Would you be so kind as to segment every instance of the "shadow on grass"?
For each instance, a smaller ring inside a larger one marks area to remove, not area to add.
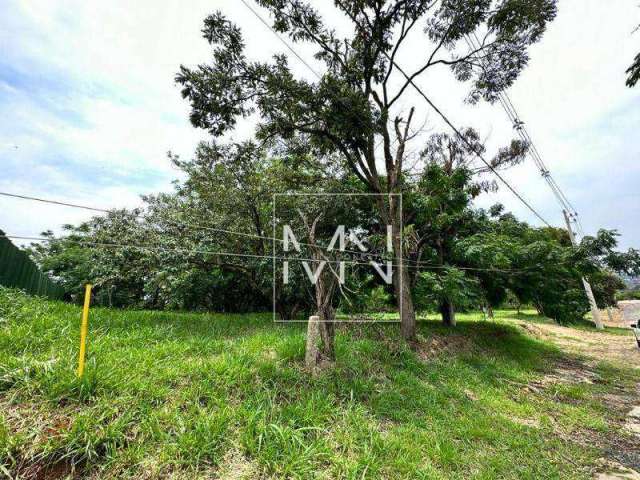
[[[392,397],[404,398],[412,396],[409,386],[430,385],[439,389],[438,402],[445,402],[443,392],[460,399],[463,384],[471,385],[484,383],[494,388],[509,382],[519,382],[533,375],[548,371],[554,363],[561,361],[563,356],[555,346],[530,338],[516,327],[501,323],[463,320],[454,328],[445,327],[435,320],[420,321],[418,325],[421,341],[413,352],[401,339],[398,324],[343,324],[338,330],[336,367],[315,379],[303,373],[305,324],[274,324],[270,314],[230,315],[135,311],[126,312],[96,309],[92,326],[105,334],[130,336],[133,330],[146,342],[167,340],[205,345],[223,340],[244,345],[252,351],[247,359],[248,363],[256,362],[257,389],[264,381],[291,397],[296,395],[291,387],[322,388],[341,399],[382,402],[390,401]],[[433,339],[453,346],[434,353],[423,351]],[[259,351],[266,352],[273,348],[280,359],[278,372],[272,360],[260,358]],[[521,313],[517,320],[529,320],[537,316]],[[245,385],[244,393],[251,394],[252,385]],[[231,352],[221,345],[215,352]]]
[[[433,404],[440,405],[440,416],[453,414],[461,404],[473,409],[465,391],[471,389],[482,391],[508,388],[513,383],[523,383],[538,375],[550,371],[558,362],[575,361],[552,345],[530,338],[513,326],[486,322],[460,322],[456,328],[446,328],[433,320],[419,323],[419,340],[413,351],[407,348],[397,332],[397,327],[378,325],[352,327],[340,335],[338,357],[336,367],[317,380],[322,387],[344,401],[358,400],[377,416],[403,421],[417,421],[425,412],[425,408],[433,413]],[[428,348],[434,341],[443,348],[432,353]]]

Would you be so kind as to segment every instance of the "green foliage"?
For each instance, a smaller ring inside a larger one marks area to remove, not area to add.
[[[600,230],[595,237],[588,236],[583,239],[580,245],[580,249],[583,253],[590,261],[592,270],[603,269],[608,269],[614,272],[631,276],[636,276],[640,275],[640,251],[632,248],[625,252],[621,252],[616,250],[619,233],[615,231]]]
[[[457,309],[462,311],[476,307],[481,304],[482,293],[480,287],[479,281],[475,278],[468,276],[465,272],[454,267],[448,267],[437,273],[431,272],[421,272],[418,277],[414,292],[417,308],[429,311],[437,310],[441,304],[447,301],[453,303]]]
[[[403,193],[407,192],[406,155],[415,108],[410,106],[405,114],[398,112],[397,105],[411,101],[407,94],[414,80],[439,65],[448,65],[457,79],[472,84],[469,101],[497,101],[500,93],[512,85],[528,62],[527,47],[538,41],[556,13],[556,0],[538,0],[532,5],[522,1],[466,0],[435,2],[397,0],[380,3],[351,0],[334,3],[334,14],[340,15],[350,26],[342,38],[310,2],[302,0],[258,0],[272,17],[274,30],[313,49],[316,57],[325,67],[318,80],[311,82],[294,74],[285,55],[275,55],[271,61],[252,61],[247,57],[243,31],[218,11],[206,18],[203,35],[213,50],[211,62],[194,68],[182,66],[175,80],[182,86],[182,95],[191,102],[191,123],[219,137],[234,130],[239,119],[255,113],[258,123],[255,137],[269,145],[277,137],[287,147],[303,145],[312,160],[331,169],[346,169],[371,193]],[[398,86],[394,82],[399,70],[394,58],[416,24],[422,25],[422,38],[424,45],[415,61],[415,67]],[[401,317],[406,338],[414,337],[412,296],[409,292],[416,281],[404,270],[394,277],[394,291],[409,293],[395,300],[405,306]],[[392,227],[394,249],[399,250],[402,219],[391,201],[388,206],[377,204],[380,215]],[[509,147],[500,151],[494,160],[496,166],[520,161],[527,147],[523,142],[513,141]],[[466,56],[456,55],[457,47],[476,32],[483,38],[481,46]],[[457,142],[463,156],[479,150]],[[476,132],[469,131],[468,135],[475,144],[479,143]],[[444,266],[443,250],[439,248],[439,265]],[[419,258],[423,254],[419,245],[413,255]],[[449,156],[455,164],[458,150]],[[450,145],[457,143],[443,136],[443,140]],[[379,140],[385,148],[377,149]]]
[[[615,304],[615,292],[624,286],[616,273],[636,272],[638,264],[637,252],[632,249],[627,252],[616,251],[616,233],[601,230],[596,237],[585,237],[577,248],[572,248],[567,232],[561,229],[547,228],[536,229],[516,220],[512,215],[502,213],[501,209],[496,209],[497,219],[486,222],[479,233],[460,240],[456,247],[461,258],[466,259],[468,266],[498,269],[476,273],[486,293],[488,303],[495,307],[505,300],[508,292],[512,292],[522,304],[532,304],[543,314],[563,323],[580,321],[590,308],[582,285],[582,277],[588,278],[591,284],[598,303],[601,308]]]
[[[360,185],[350,175],[324,175],[302,150],[279,158],[266,158],[250,144],[224,146],[203,143],[192,161],[170,158],[186,175],[174,193],[145,197],[144,209],[111,212],[75,227],[66,225],[67,236],[54,239],[31,247],[31,254],[43,270],[59,279],[69,293],[81,302],[85,282],[95,284],[94,304],[179,310],[258,311],[272,309],[272,244],[271,240],[272,196],[264,192],[344,192]],[[523,304],[530,304],[562,323],[577,321],[588,311],[587,298],[580,294],[582,276],[589,277],[600,306],[613,305],[620,282],[611,272],[635,274],[640,268],[638,251],[617,252],[616,232],[600,231],[596,237],[586,237],[577,249],[572,248],[567,233],[560,229],[532,228],[495,205],[489,212],[473,208],[473,199],[493,186],[478,182],[467,166],[474,154],[461,142],[446,135],[433,135],[423,153],[426,166],[420,175],[407,184],[404,200],[405,227],[403,237],[411,285],[419,290],[412,295],[419,309],[437,310],[449,301],[459,310],[481,305],[499,307],[510,292]],[[329,197],[306,204],[298,197],[282,196],[278,203],[278,228],[285,223],[292,226],[303,243],[307,237],[299,210],[311,220],[319,214],[318,235],[329,239],[338,223],[355,226],[370,235],[374,251],[382,251],[385,240],[379,216],[365,195],[357,201]],[[334,306],[345,312],[360,313],[386,311],[394,302],[393,291],[365,272],[366,267],[354,266],[343,292],[355,292],[335,297]],[[291,284],[282,285],[281,270],[276,270],[276,309],[282,318],[304,318],[313,312],[314,296],[299,264],[293,264]],[[501,154],[494,165],[511,165],[523,152],[519,149]],[[464,135],[477,142],[477,133],[468,129]],[[230,252],[248,257],[222,256],[214,252]],[[317,178],[324,178],[322,186],[317,185]]]
[[[625,289],[625,282],[617,275],[613,274],[607,270],[599,270],[590,276],[589,279],[597,304],[601,308],[616,306],[617,300],[616,293]]]
[[[625,290],[616,292],[615,298],[617,301],[624,300],[640,300],[640,289],[636,289],[632,290]]]
[[[238,118],[258,109],[263,122],[259,128],[261,136],[279,135],[288,139],[294,134],[305,134],[318,148],[339,151],[355,172],[357,158],[362,155],[372,133],[386,128],[384,121],[392,104],[403,94],[406,86],[394,97],[376,98],[375,87],[385,87],[393,67],[388,60],[405,38],[404,28],[417,22],[425,24],[425,35],[434,45],[433,55],[426,54],[424,70],[441,63],[434,58],[443,45],[452,50],[465,36],[487,27],[492,36],[481,52],[488,69],[472,69],[475,56],[446,58],[457,79],[464,81],[474,79],[470,97],[496,101],[498,93],[511,85],[528,62],[527,47],[540,39],[547,23],[555,18],[556,2],[552,0],[539,0],[533,5],[519,1],[496,2],[489,0],[480,2],[467,0],[437,4],[414,1],[395,1],[380,8],[358,1],[338,2],[335,7],[353,26],[353,35],[341,39],[310,3],[296,0],[259,0],[272,16],[274,29],[289,36],[295,42],[308,44],[317,51],[317,58],[326,64],[326,72],[316,85],[294,77],[284,56],[276,55],[272,63],[249,61],[245,55],[245,41],[241,29],[218,12],[207,17],[202,35],[213,47],[212,63],[193,69],[182,66],[177,78],[192,106],[191,120],[194,125],[206,129],[217,136],[235,127]]]
[[[50,274],[60,278],[68,291],[79,300],[84,282],[94,282],[96,304],[182,310],[261,311],[272,307],[271,219],[304,227],[293,205],[274,216],[271,196],[276,193],[316,192],[403,193],[404,219],[391,204],[368,199],[348,209],[335,200],[321,205],[375,237],[384,235],[382,223],[393,224],[395,243],[402,223],[410,276],[402,277],[405,290],[417,286],[420,292],[411,296],[425,308],[442,308],[436,303],[455,303],[459,309],[474,304],[498,306],[509,292],[563,322],[582,317],[587,302],[576,295],[582,275],[592,277],[601,303],[610,303],[615,285],[602,271],[627,272],[640,271],[640,255],[636,251],[616,252],[614,232],[602,232],[573,250],[562,231],[530,228],[498,208],[487,212],[473,208],[473,201],[482,193],[496,189],[496,183],[481,180],[476,174],[488,171],[472,166],[477,153],[486,151],[476,130],[464,129],[462,139],[441,133],[430,136],[421,153],[422,170],[409,177],[405,155],[414,108],[402,116],[395,107],[405,101],[410,83],[392,84],[396,68],[392,60],[412,27],[420,23],[427,52],[414,78],[442,64],[450,66],[456,79],[471,83],[470,100],[496,101],[499,93],[513,84],[528,62],[527,47],[538,41],[556,14],[556,0],[464,0],[433,2],[396,0],[379,5],[355,0],[336,3],[335,8],[352,27],[343,39],[310,3],[302,0],[259,0],[272,17],[274,29],[312,48],[326,68],[318,82],[296,77],[283,54],[266,61],[253,61],[246,56],[246,42],[241,28],[217,12],[205,18],[203,36],[212,47],[212,61],[194,68],[182,66],[176,78],[191,106],[190,122],[212,134],[212,141],[200,144],[190,161],[171,155],[170,160],[185,176],[172,193],[145,197],[143,210],[113,212],[67,230],[68,235],[31,249],[32,258]],[[283,284],[276,270],[275,308],[282,318],[302,317],[314,309],[311,290]],[[359,279],[358,299],[335,304],[343,310],[385,309],[393,299],[390,291],[374,281]],[[508,168],[522,161],[527,151],[527,143],[515,140],[492,155],[492,169]],[[239,119],[257,115],[256,142],[221,143],[220,136],[233,132]],[[482,32],[482,50],[458,57],[455,52],[466,36]],[[333,227],[326,217],[318,227],[324,232]],[[386,148],[375,148],[381,139]]]
[[[364,282],[359,282],[355,285],[352,279],[347,287],[358,293],[354,295],[350,295],[348,301],[341,302],[340,307],[340,311],[350,314],[355,313],[368,314],[389,311],[394,308],[394,302],[388,286],[379,285],[375,282],[373,277],[369,276]]]

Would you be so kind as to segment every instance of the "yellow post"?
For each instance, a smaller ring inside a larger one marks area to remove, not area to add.
[[[77,373],[78,377],[82,377],[84,371],[86,350],[86,342],[88,326],[88,317],[91,295],[92,284],[87,284],[85,290],[84,306],[83,307],[81,328],[80,339],[80,344],[79,361]]]

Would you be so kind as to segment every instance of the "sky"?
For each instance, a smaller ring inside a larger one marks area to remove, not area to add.
[[[203,18],[220,9],[244,29],[248,56],[260,61],[287,50],[238,0],[178,1],[153,1],[0,0],[0,191],[47,198],[103,208],[140,206],[140,195],[172,190],[172,181],[180,176],[167,159],[167,151],[189,159],[199,141],[208,139],[206,132],[193,128],[188,121],[189,108],[173,79],[181,64],[192,66],[210,61],[212,51],[201,35]],[[541,41],[530,49],[530,64],[508,92],[547,166],[579,213],[587,235],[603,228],[619,230],[621,247],[640,247],[640,88],[626,88],[624,72],[640,49],[640,32],[633,33],[640,20],[640,7],[636,0],[559,0],[559,13]],[[483,103],[472,107],[464,102],[468,86],[457,82],[447,68],[439,68],[417,81],[458,127],[474,126],[487,141],[488,155],[515,137],[513,129],[500,106]],[[12,235],[33,236],[49,229],[59,232],[61,225],[88,219],[90,212],[0,197],[0,228]],[[561,226],[563,221],[559,206],[530,159],[504,175],[551,224]],[[409,148],[417,151],[428,134],[447,128],[417,95],[410,93],[400,108],[416,107],[416,123],[425,127]],[[499,201],[524,220],[541,223],[503,187],[497,194],[487,195],[478,202],[484,207]],[[429,44],[418,33],[400,53],[398,62],[408,70],[429,53]],[[347,24],[325,0],[313,1],[339,33]],[[293,56],[289,61],[295,74],[313,81],[314,75]],[[299,47],[300,54],[318,71],[323,70],[308,48]],[[253,124],[245,123],[229,138],[240,139],[251,135]]]

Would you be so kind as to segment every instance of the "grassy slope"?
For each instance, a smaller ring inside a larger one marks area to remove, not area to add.
[[[339,332],[337,367],[314,379],[303,370],[304,326],[276,326],[267,315],[213,315],[92,309],[90,320],[89,367],[83,382],[74,378],[80,310],[74,306],[28,298],[0,289],[0,464],[4,470],[34,476],[46,465],[52,479],[71,470],[102,478],[207,477],[216,476],[286,478],[588,478],[589,467],[602,452],[571,441],[581,435],[607,435],[615,429],[614,414],[595,398],[618,385],[629,387],[639,379],[635,373],[605,365],[599,366],[600,383],[557,387],[537,393],[522,387],[563,361],[563,354],[554,347],[525,336],[504,322],[492,323],[463,319],[454,333],[448,333],[434,322],[421,323],[422,354],[404,348],[395,325],[354,326]],[[427,355],[435,337],[443,350],[440,355]]]

